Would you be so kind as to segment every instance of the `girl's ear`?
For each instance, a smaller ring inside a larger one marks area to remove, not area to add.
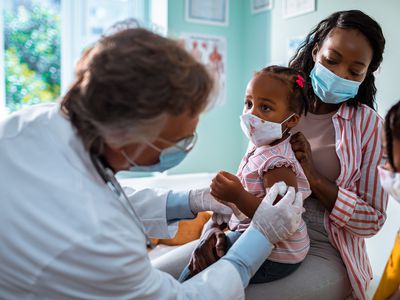
[[[294,113],[288,121],[287,120],[286,126],[289,130],[293,128],[298,124],[300,120],[300,116],[296,113],[295,114]]]

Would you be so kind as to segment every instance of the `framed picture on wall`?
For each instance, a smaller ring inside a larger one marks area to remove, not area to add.
[[[224,26],[228,26],[229,10],[229,0],[185,0],[185,18],[187,22],[199,23],[202,24]]]
[[[273,6],[273,0],[251,0],[250,2],[251,8],[251,12],[252,14],[256,14],[262,12],[262,11],[271,10]]]
[[[283,16],[284,18],[288,18],[297,16],[312,12],[316,10],[316,5],[315,0],[283,0],[282,6],[283,8]]]
[[[215,81],[217,86],[213,95],[215,98],[211,105],[221,105],[225,103],[226,99],[226,87],[227,65],[227,45],[226,38],[222,36],[207,35],[195,33],[183,33],[181,36],[181,42],[197,61],[203,64],[209,71]]]

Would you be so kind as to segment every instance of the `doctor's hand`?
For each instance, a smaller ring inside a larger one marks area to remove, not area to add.
[[[210,188],[202,188],[204,189],[191,190],[189,194],[189,204],[190,208],[194,214],[203,211],[214,211],[213,217],[215,215],[219,215],[221,220],[227,222],[232,214],[232,209],[228,206],[222,203],[216,199],[211,195]]]
[[[302,214],[304,211],[302,197],[300,193],[296,193],[294,187],[287,187],[284,182],[278,182],[271,187],[256,211],[250,224],[250,226],[258,230],[273,244],[288,238],[297,230],[300,224]],[[272,205],[278,196],[278,195],[282,195],[283,197],[276,205]]]

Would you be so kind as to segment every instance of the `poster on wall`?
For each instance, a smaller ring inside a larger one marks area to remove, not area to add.
[[[292,37],[287,40],[287,55],[286,60],[287,58],[287,65],[296,53],[297,51],[297,50],[304,41],[306,37],[304,36],[294,36],[296,37]]]
[[[229,8],[229,0],[185,0],[185,18],[187,22],[199,23],[204,24],[211,25],[228,26]]]
[[[288,18],[297,16],[312,12],[316,10],[315,0],[283,0],[283,16],[284,18]]]
[[[193,33],[185,33],[181,35],[181,40],[185,47],[195,58],[197,60],[206,66],[211,73],[216,83],[215,99],[213,104],[218,105],[224,104],[226,100],[226,85],[227,63],[227,45],[225,37],[208,35]]]
[[[251,0],[250,2],[251,8],[251,12],[252,14],[256,14],[264,11],[271,10],[273,6],[273,0]]]

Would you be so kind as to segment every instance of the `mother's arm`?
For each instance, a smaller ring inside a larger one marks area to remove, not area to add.
[[[322,203],[330,213],[330,218],[337,226],[342,227],[354,235],[361,237],[370,237],[375,235],[382,227],[386,219],[387,196],[381,187],[378,175],[377,168],[381,161],[382,153],[380,137],[380,133],[382,129],[382,124],[378,122],[373,130],[362,146],[362,157],[360,169],[360,178],[353,187],[347,189],[338,186],[316,171],[312,161],[311,149],[307,140],[301,132],[297,133],[293,136],[291,141],[293,150],[302,167],[309,181],[311,189],[315,195]]]

